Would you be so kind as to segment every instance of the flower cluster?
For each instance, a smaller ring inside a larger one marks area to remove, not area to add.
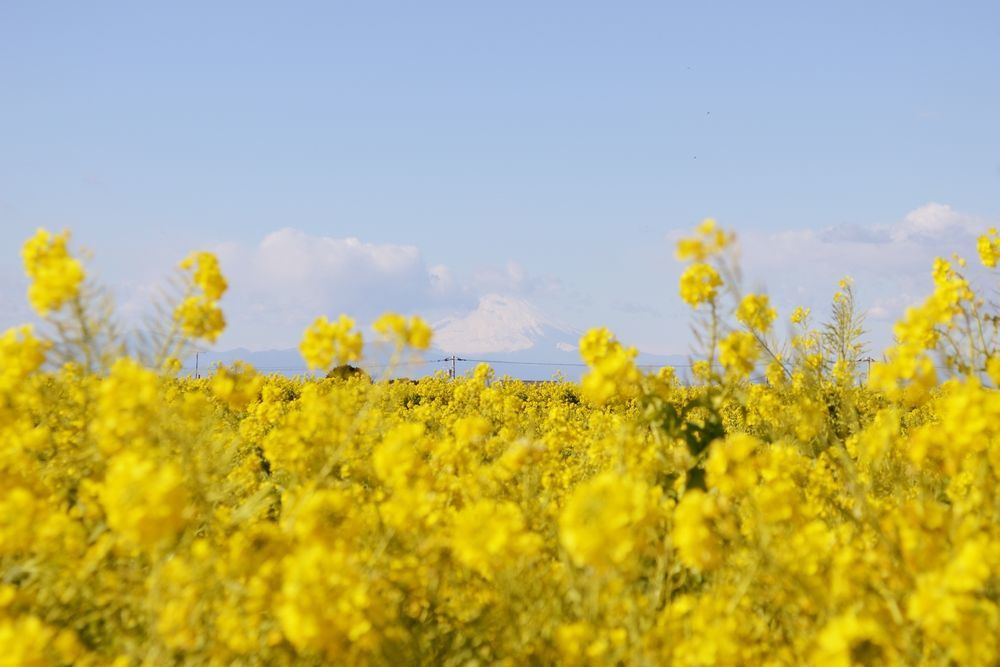
[[[200,338],[213,343],[225,328],[225,319],[218,302],[228,288],[227,282],[221,273],[216,256],[209,252],[199,251],[191,254],[180,263],[180,268],[191,276],[192,286],[191,292],[177,307],[174,312],[175,321],[180,325],[185,335],[190,338]]]
[[[299,347],[301,355],[310,369],[328,369],[335,365],[345,364],[361,358],[363,343],[362,333],[355,330],[354,319],[342,314],[337,321],[331,322],[325,317],[320,317],[305,331]]]
[[[682,273],[680,281],[680,295],[685,302],[695,307],[704,304],[713,302],[717,296],[718,288],[722,285],[722,281],[717,270],[710,265],[698,262],[691,265]]]
[[[727,371],[741,377],[745,377],[753,371],[760,356],[760,349],[756,338],[752,333],[744,331],[734,331],[719,342],[720,352],[719,358],[720,362]]]
[[[26,241],[22,249],[22,257],[26,273],[31,281],[28,290],[28,299],[31,305],[40,316],[44,317],[52,311],[57,311],[66,303],[78,297],[85,275],[81,262],[70,255],[68,249],[69,231],[54,235],[43,229],[39,229],[35,235]]]
[[[697,226],[695,236],[679,240],[676,247],[676,256],[678,260],[685,261],[692,260],[696,262],[703,262],[721,252],[734,241],[734,236],[720,227],[714,219],[708,217]]]
[[[258,398],[264,384],[264,378],[258,374],[252,366],[238,360],[229,367],[219,366],[211,379],[210,387],[214,395],[234,410],[241,410]]]
[[[386,340],[392,341],[398,351],[406,347],[416,350],[425,350],[429,348],[432,336],[432,328],[419,316],[406,317],[396,313],[385,313],[373,323],[372,328]]]
[[[769,296],[765,295],[748,294],[741,301],[735,313],[737,320],[750,329],[765,332],[769,331],[776,317],[776,310],[770,306]]]
[[[983,265],[988,268],[995,268],[1000,258],[1000,237],[996,228],[990,228],[986,234],[978,238],[977,248],[980,259]]]
[[[705,219],[696,230],[696,236],[679,240],[677,244],[676,255],[679,260],[693,262],[683,272],[680,279],[680,294],[683,300],[693,307],[714,303],[720,286],[724,283],[718,271],[710,262],[717,258],[732,244],[733,236],[721,229],[713,219]]]
[[[581,388],[584,395],[598,405],[603,405],[614,397],[634,398],[638,393],[641,375],[634,362],[637,352],[635,348],[622,346],[606,328],[597,328],[589,331],[581,338],[579,346],[581,356],[589,367],[589,372],[582,378]]]
[[[976,299],[967,280],[956,271],[950,262],[937,258],[933,268],[935,290],[922,304],[908,308],[904,318],[895,324],[896,344],[887,351],[885,362],[877,364],[872,369],[871,384],[894,397],[903,397],[911,404],[924,400],[939,381],[932,354],[942,341],[943,332],[949,334],[944,337],[953,342],[957,319],[967,310],[975,317]],[[990,354],[988,349],[977,350],[976,338],[969,338],[973,357]],[[966,358],[963,370],[976,367],[978,361]],[[964,355],[962,350],[954,350],[953,360],[961,360]],[[967,326],[979,326],[969,322]]]
[[[44,364],[47,344],[34,336],[33,329],[30,325],[24,325],[20,327],[8,329],[0,338],[0,391],[11,391],[15,389],[30,375]]]

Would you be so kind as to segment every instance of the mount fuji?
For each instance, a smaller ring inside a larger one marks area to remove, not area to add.
[[[434,323],[432,348],[424,353],[421,360],[406,360],[395,371],[396,376],[422,377],[454,367],[460,377],[482,362],[490,363],[499,378],[504,375],[525,380],[548,380],[557,375],[569,380],[578,380],[586,370],[578,351],[578,342],[583,332],[549,317],[534,305],[521,298],[498,294],[488,294],[481,297],[476,308],[462,316],[448,317]],[[306,370],[297,348],[260,351],[239,348],[225,351],[200,353],[198,367],[206,373],[217,363],[227,364],[237,360],[249,362],[261,371],[288,375],[305,374]],[[678,375],[683,377],[688,359],[679,355],[653,355],[640,353],[636,362],[643,366],[678,366]],[[366,359],[360,365],[376,375],[385,367],[387,353],[376,344],[366,347]],[[185,367],[194,369],[195,362],[192,358]]]

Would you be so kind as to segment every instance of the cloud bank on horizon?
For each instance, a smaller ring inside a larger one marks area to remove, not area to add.
[[[510,261],[503,268],[486,267],[468,276],[458,276],[447,265],[426,263],[421,249],[413,245],[376,244],[353,237],[339,238],[310,235],[298,229],[284,228],[269,234],[252,248],[233,242],[214,247],[229,275],[232,288],[228,298],[230,326],[228,338],[244,348],[286,347],[295,343],[297,334],[320,314],[346,313],[362,322],[370,321],[386,310],[420,314],[436,322],[437,349],[451,353],[511,351],[531,347],[530,335],[539,334],[548,321],[524,296],[551,291],[551,284],[528,276],[522,266]]]
[[[661,313],[678,311],[675,282],[661,292],[662,299],[594,304],[594,312],[613,313],[612,318],[574,319],[561,303],[577,277],[570,275],[555,277],[532,273],[545,267],[525,267],[512,263],[463,276],[444,264],[426,265],[421,248],[315,236],[289,228],[269,235],[254,248],[226,247],[219,249],[233,276],[234,291],[230,306],[233,342],[251,346],[288,346],[315,314],[347,312],[366,322],[385,309],[425,313],[435,322],[437,349],[452,354],[485,354],[529,349],[548,331],[559,331],[569,340],[590,326],[604,325],[627,332],[629,319],[656,317],[665,321],[661,346],[646,351],[661,354],[682,354],[691,350],[685,309],[679,321],[671,321]],[[976,236],[998,222],[956,210],[945,204],[931,202],[912,210],[895,221],[865,226],[856,225],[776,231],[738,230],[746,288],[767,290],[786,316],[796,304],[809,306],[822,318],[838,280],[848,274],[855,279],[861,307],[866,311],[872,352],[876,353],[891,341],[891,323],[931,289],[930,269],[935,256],[957,253],[972,258]],[[672,230],[664,235],[663,254],[668,262],[675,239],[689,230]],[[974,278],[979,273],[973,261],[967,268]]]
[[[818,300],[821,307],[836,289],[837,280],[847,274],[855,279],[861,305],[865,310],[870,323],[881,322],[889,324],[904,313],[905,307],[918,301],[933,289],[930,274],[934,257],[950,257],[954,252],[971,260],[976,258],[975,238],[997,223],[981,216],[957,211],[945,204],[931,202],[914,209],[895,222],[865,226],[844,225],[821,229],[805,229],[763,233],[748,232],[740,236],[744,251],[744,272],[751,280],[750,285],[764,284],[788,306],[796,299]],[[970,261],[965,270],[974,279],[983,276],[977,261]],[[882,340],[873,341],[881,345],[888,344],[887,332],[879,330]],[[776,284],[767,284],[773,275]]]
[[[217,253],[232,288],[222,302],[229,325],[216,348],[278,349],[295,347],[304,328],[318,315],[348,313],[364,325],[386,310],[421,314],[435,325],[435,349],[448,354],[477,355],[551,352],[553,360],[563,361],[582,331],[592,326],[609,326],[625,343],[633,343],[628,334],[651,321],[663,323],[660,331],[643,331],[655,345],[639,345],[643,351],[655,354],[684,354],[690,351],[689,312],[679,303],[675,280],[682,267],[671,260],[675,241],[690,230],[672,229],[662,236],[662,255],[670,282],[652,298],[614,298],[607,303],[574,287],[580,275],[546,276],[544,267],[525,267],[513,261],[462,273],[444,264],[426,262],[424,250],[413,244],[376,243],[355,237],[318,236],[287,226],[266,235],[257,243],[225,242],[209,248]],[[946,204],[930,202],[889,223],[771,231],[737,229],[745,289],[768,291],[783,317],[797,305],[809,306],[822,319],[838,280],[847,274],[855,278],[859,304],[867,314],[869,351],[876,354],[891,341],[891,323],[931,289],[930,270],[934,257],[956,253],[974,259],[975,237],[999,221],[955,210]],[[8,263],[0,274],[5,286],[0,295],[4,328],[31,318],[24,301],[24,281]],[[119,295],[125,317],[137,318],[155,289],[151,284],[127,281],[111,285]],[[972,260],[966,269],[974,279],[981,274]],[[578,308],[566,309],[566,302],[576,299]]]
[[[567,321],[561,302],[576,276],[545,277],[515,263],[462,275],[443,264],[428,265],[420,248],[413,245],[378,244],[357,239],[314,236],[289,227],[270,233],[253,248],[232,242],[216,248],[233,288],[224,303],[230,326],[222,345],[258,348],[293,346],[306,325],[317,315],[345,312],[366,323],[387,309],[423,314],[436,324],[436,348],[447,353],[484,354],[530,349],[545,331],[558,331],[571,340],[589,326],[606,325],[616,330],[617,321]],[[746,289],[767,290],[786,316],[795,305],[807,305],[821,318],[841,276],[850,275],[856,280],[860,306],[866,310],[873,353],[891,342],[891,323],[930,290],[930,268],[935,256],[955,253],[974,258],[975,237],[996,222],[934,202],[916,208],[896,221],[868,226],[846,225],[822,229],[802,229],[767,232],[738,229]],[[594,312],[615,312],[612,318],[623,321],[669,308],[676,312],[678,299],[674,282],[658,301],[630,299],[628,309],[617,303],[597,304]],[[648,351],[661,354],[677,354],[689,351],[686,321],[664,327],[662,347]],[[673,230],[664,235],[664,256],[672,253],[674,240],[688,230]],[[977,262],[970,262],[968,269],[975,278]]]

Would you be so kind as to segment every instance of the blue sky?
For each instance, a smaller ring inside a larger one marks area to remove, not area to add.
[[[137,313],[153,285],[191,248],[217,249],[235,287],[224,303],[231,325],[220,346],[290,347],[313,315],[349,310],[363,320],[386,308],[424,312],[431,319],[468,317],[484,297],[500,293],[530,304],[548,319],[575,330],[605,323],[625,340],[653,352],[686,352],[689,315],[678,299],[671,238],[711,215],[744,237],[748,284],[767,287],[784,311],[799,302],[822,309],[841,274],[855,274],[877,347],[888,341],[888,322],[927,289],[930,257],[954,249],[971,255],[974,230],[1000,220],[1000,15],[999,3],[591,3],[587,2],[421,3],[48,3],[11,1],[0,10],[0,327],[27,319],[17,247],[38,226],[73,229],[75,241],[96,253],[91,267],[115,290],[126,313]]]

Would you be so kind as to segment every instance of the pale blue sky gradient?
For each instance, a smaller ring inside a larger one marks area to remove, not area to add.
[[[521,2],[124,3],[8,2],[0,5],[0,258],[5,327],[22,315],[17,247],[38,226],[73,229],[76,241],[96,251],[95,268],[129,300],[193,247],[227,247],[246,254],[271,233],[289,226],[311,237],[356,237],[365,243],[415,245],[425,266],[446,265],[461,287],[450,297],[413,302],[437,315],[458,314],[485,291],[512,290],[575,328],[608,323],[622,338],[656,351],[685,351],[688,315],[678,300],[669,234],[709,215],[747,235],[845,226],[862,229],[891,225],[932,201],[984,222],[1000,220],[1000,2],[671,3]],[[233,313],[229,344],[277,344],[250,334],[254,318]],[[799,274],[782,275],[779,260],[768,287],[809,282]],[[293,346],[300,321],[269,324]],[[873,303],[887,295],[859,280],[859,295]],[[506,273],[524,274],[506,286],[481,274]]]

